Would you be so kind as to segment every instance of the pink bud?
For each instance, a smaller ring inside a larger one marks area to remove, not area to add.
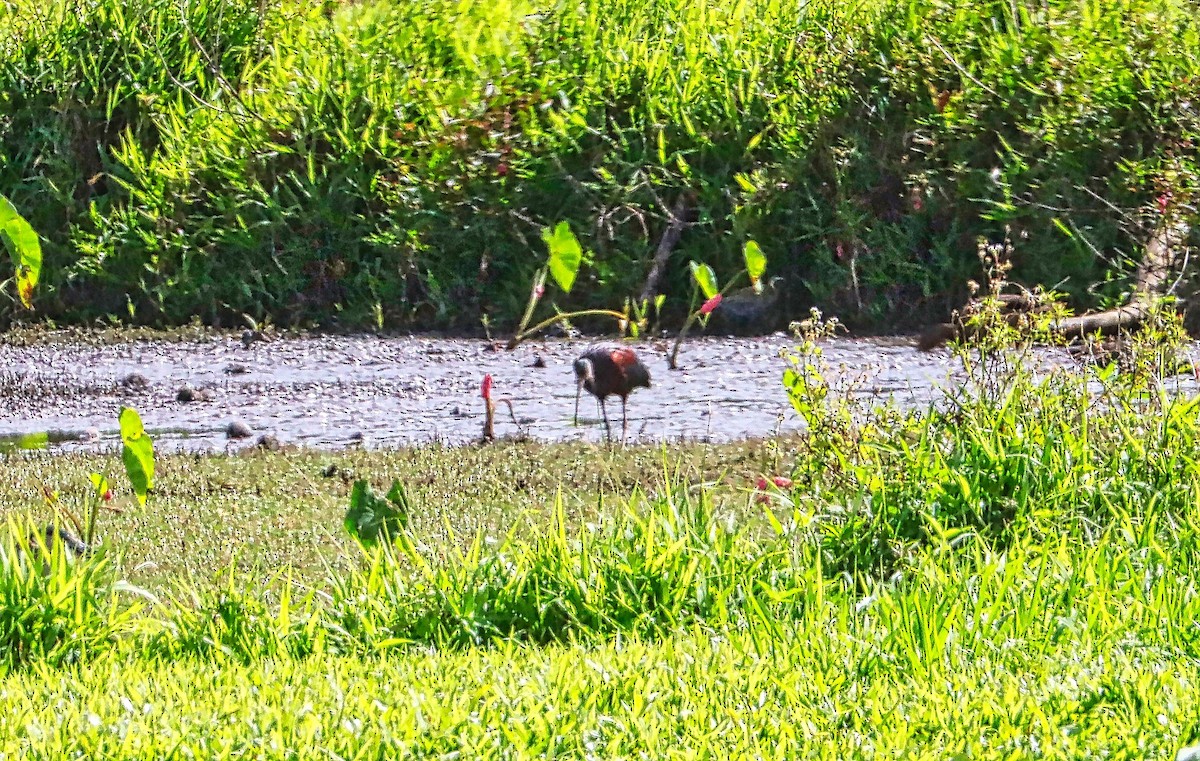
[[[106,489],[101,498],[105,501],[112,501],[113,495],[111,489]]]
[[[483,379],[481,386],[481,397],[486,400],[490,400],[491,396],[493,381],[491,374],[486,374]]]
[[[721,294],[716,294],[705,302],[700,308],[699,313],[702,315],[709,315],[719,306],[723,298]]]
[[[1171,194],[1168,192],[1162,194],[1156,199],[1161,213],[1166,213],[1171,199]]]
[[[767,479],[761,476],[756,483],[756,489],[759,491],[766,491],[769,487]]]
[[[835,255],[837,260],[841,261],[844,257],[844,250],[842,242],[837,242],[835,249]]]
[[[533,293],[536,298],[540,299],[544,295],[545,289],[544,285],[540,284],[534,287]]]
[[[793,485],[793,481],[787,477],[779,476],[775,476],[772,480],[776,487],[783,489],[790,489]]]

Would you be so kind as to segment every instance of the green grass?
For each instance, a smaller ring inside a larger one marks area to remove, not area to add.
[[[697,444],[671,447],[666,456],[660,447],[646,446],[615,450],[595,445],[502,443],[485,447],[425,446],[390,452],[253,452],[232,456],[169,455],[159,458],[156,491],[147,506],[106,518],[101,537],[119,547],[124,557],[124,571],[133,582],[158,591],[166,580],[187,577],[204,579],[235,561],[242,569],[257,563],[268,569],[289,566],[299,578],[315,583],[325,577],[325,561],[345,570],[357,554],[341,526],[354,478],[369,478],[381,492],[395,479],[402,479],[418,509],[412,517],[414,531],[434,539],[446,539],[448,525],[467,543],[481,530],[500,538],[521,522],[541,523],[551,515],[556,495],[562,494],[566,514],[576,523],[605,509],[602,499],[617,505],[637,486],[654,493],[665,480],[664,459],[673,478],[689,483],[714,482],[720,500],[742,507],[759,474],[787,472],[800,441],[783,439],[719,445]],[[0,496],[0,513],[14,513],[39,507],[43,484],[59,491],[62,499],[82,501],[91,489],[86,474],[95,470],[107,473],[114,484],[122,483],[120,461],[112,455],[59,456],[33,452],[0,456],[0,471],[9,487]]]
[[[149,506],[104,524],[116,554],[69,563],[57,555],[40,575],[7,546],[0,586],[0,631],[8,654],[0,681],[0,751],[6,756],[343,758],[451,755],[475,757],[1166,758],[1200,739],[1200,590],[1194,570],[1200,562],[1200,401],[1171,393],[1179,322],[1156,319],[1131,344],[1124,366],[1031,376],[1020,353],[979,346],[960,352],[972,379],[938,408],[904,414],[824,392],[821,360],[808,343],[790,365],[808,382],[788,387],[811,427],[801,439],[665,449],[516,444],[458,449],[428,447],[385,453],[291,453],[164,458]],[[380,493],[396,477],[406,483],[413,513],[393,542],[367,549],[349,546],[338,530],[354,476],[369,476]],[[30,495],[43,478],[69,484],[109,458],[24,455],[1,463],[15,494]],[[756,493],[757,476],[791,475],[793,487]],[[352,475],[323,477],[330,462]],[[185,542],[162,542],[184,526]],[[5,511],[31,507],[27,495]]]
[[[962,282],[975,271],[975,238],[999,239],[1010,226],[1020,242],[1016,277],[1064,287],[1082,304],[1116,302],[1147,235],[1141,228],[1164,192],[1182,209],[1194,208],[1198,122],[1191,104],[1200,70],[1200,24],[1185,0],[1071,0],[996,2],[715,0],[559,0],[306,2],[117,0],[10,1],[0,6],[0,187],[48,241],[38,314],[76,323],[105,317],[142,324],[239,323],[242,312],[284,324],[477,328],[481,317],[512,327],[543,254],[540,229],[566,219],[589,250],[577,289],[560,306],[616,307],[641,288],[668,209],[685,193],[695,197],[697,225],[685,231],[662,284],[672,320],[686,313],[689,257],[735,273],[747,238],[760,242],[797,313],[816,303],[850,321],[880,325],[937,314],[962,301]]]

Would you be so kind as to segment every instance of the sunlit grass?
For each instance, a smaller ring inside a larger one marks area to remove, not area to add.
[[[56,564],[45,577],[9,574],[0,621],[23,657],[8,659],[0,685],[0,751],[10,755],[140,758],[163,756],[305,758],[463,754],[471,757],[1162,758],[1197,740],[1200,668],[1200,512],[1200,432],[1196,401],[1167,391],[1179,323],[1158,316],[1132,344],[1129,367],[1030,375],[1016,353],[989,349],[982,385],[967,385],[929,411],[860,408],[821,389],[819,357],[798,364],[813,383],[789,386],[810,427],[804,437],[770,442],[633,448],[524,444],[329,454],[298,452],[163,458],[151,503],[103,525],[113,555]],[[414,511],[391,545],[353,547],[339,530],[352,482],[363,476],[381,491],[398,477]],[[29,509],[42,479],[71,484],[112,458],[26,455],[2,461],[17,495],[5,509]],[[154,589],[155,597],[117,588],[112,568]],[[781,486],[755,490],[759,476],[790,476]],[[49,621],[39,630],[10,625],[22,619]]]

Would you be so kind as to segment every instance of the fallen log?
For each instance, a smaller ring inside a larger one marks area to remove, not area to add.
[[[1181,215],[1165,215],[1149,240],[1136,277],[1135,288],[1129,302],[1123,306],[1101,312],[1081,315],[1056,321],[1049,326],[1052,332],[1069,339],[1079,339],[1094,335],[1110,336],[1137,328],[1149,315],[1155,300],[1169,293],[1173,287],[1170,278],[1177,274],[1180,255],[1191,232],[1191,223]],[[957,316],[953,321],[934,325],[917,338],[917,348],[922,351],[929,351],[950,341],[967,336],[967,320]],[[1001,294],[1001,310],[1009,325],[1016,326],[1022,315],[1042,311],[1046,306],[1026,294]],[[969,315],[981,302],[973,301],[964,307],[963,313]]]

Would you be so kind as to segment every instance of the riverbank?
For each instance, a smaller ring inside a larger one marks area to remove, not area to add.
[[[113,553],[37,574],[5,574],[0,619],[34,624],[3,627],[7,671],[0,679],[0,751],[13,756],[84,755],[120,759],[183,753],[206,759],[247,752],[269,759],[462,753],[478,757],[666,757],[684,745],[698,756],[919,757],[930,755],[1168,758],[1196,741],[1200,691],[1195,495],[1200,487],[1200,433],[1194,397],[1152,394],[1163,380],[1153,368],[1174,366],[1153,351],[1133,354],[1133,372],[1065,372],[1037,377],[1024,366],[993,363],[943,411],[882,409],[853,423],[836,395],[802,395],[811,426],[807,436],[714,445],[604,447],[574,442],[329,453],[302,451],[164,456],[147,506],[134,506],[120,484],[101,531]],[[90,489],[86,473],[120,468],[116,455],[24,453],[0,457],[6,515],[37,505],[43,484],[74,501]],[[361,477],[380,495],[396,480],[404,487],[402,524],[391,555],[355,547],[341,529],[353,483]],[[111,584],[125,577],[155,596]]]

